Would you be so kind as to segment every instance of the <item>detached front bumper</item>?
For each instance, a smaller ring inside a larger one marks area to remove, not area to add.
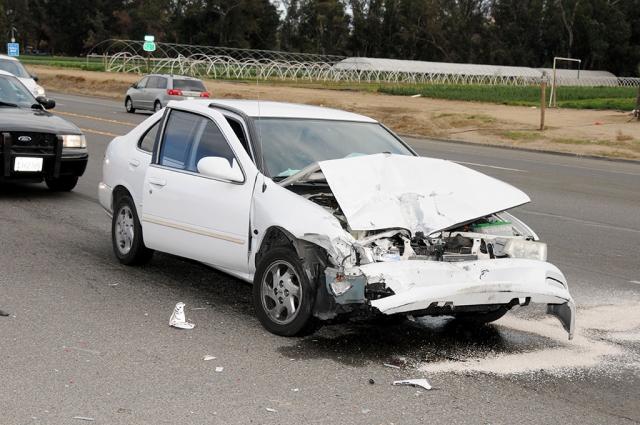
[[[347,275],[357,281],[357,274],[361,274],[366,282],[363,289],[374,284],[381,285],[393,291],[393,295],[370,301],[370,305],[384,314],[410,313],[428,309],[430,306],[449,307],[452,311],[461,306],[509,305],[516,298],[521,305],[530,302],[547,304],[547,312],[558,318],[572,339],[575,326],[575,304],[568,290],[568,286],[564,275],[552,264],[542,261],[523,259],[496,259],[468,262],[439,262],[415,260],[373,263],[351,269]],[[353,301],[357,296],[352,293],[336,298],[336,302],[341,303],[341,299]],[[354,285],[351,291],[359,291],[362,285]],[[360,273],[353,274],[357,269]]]

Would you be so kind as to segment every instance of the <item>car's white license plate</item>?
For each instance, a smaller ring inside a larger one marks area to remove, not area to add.
[[[14,165],[14,171],[21,171],[36,172],[42,170],[43,158],[20,157],[16,157]]]

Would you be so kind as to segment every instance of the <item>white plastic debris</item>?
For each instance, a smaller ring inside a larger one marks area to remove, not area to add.
[[[170,318],[169,325],[173,327],[184,329],[194,329],[194,324],[187,322],[185,316],[184,312],[184,308],[185,304],[179,301],[176,305],[172,314]]]
[[[269,412],[277,412],[277,410],[272,408],[267,408],[265,409]]]
[[[421,94],[418,94],[410,96],[413,98],[418,98],[423,96]]]
[[[400,366],[395,365],[386,363],[383,363],[384,366],[392,368],[400,369]]]
[[[214,371],[219,373],[223,371],[223,367],[217,367],[214,369],[216,370]]]
[[[372,411],[370,410],[372,409],[365,409],[361,410],[362,415],[363,414],[366,414]]]
[[[396,385],[416,386],[421,387],[427,389],[425,390],[429,390],[433,387],[428,383],[426,379],[411,379],[409,380],[394,381],[393,383],[394,387]]]
[[[95,421],[95,419],[94,418],[86,417],[76,416],[72,418],[75,419],[89,421]]]
[[[212,360],[217,358],[216,357],[211,355],[206,355],[202,357],[201,360],[206,361]]]

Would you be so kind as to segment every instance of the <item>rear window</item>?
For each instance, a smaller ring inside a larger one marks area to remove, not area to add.
[[[204,84],[199,80],[191,80],[173,79],[173,88],[178,90],[189,91],[195,91],[202,92],[206,91]]]

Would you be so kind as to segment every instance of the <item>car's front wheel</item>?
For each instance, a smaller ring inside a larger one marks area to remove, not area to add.
[[[288,247],[278,247],[267,253],[261,261],[257,268],[253,284],[253,295],[254,307],[259,320],[268,331],[281,336],[301,336],[308,335],[320,328],[320,321],[312,315],[315,302],[315,294],[299,258],[295,250]]]
[[[162,105],[161,105],[160,101],[156,101],[154,104],[154,112],[157,112],[162,109]]]
[[[112,223],[112,243],[115,254],[120,262],[127,265],[140,265],[148,263],[152,258],[154,251],[148,248],[144,244],[142,234],[142,228],[136,212],[135,206],[131,197],[127,195],[119,199],[113,214]]]
[[[62,176],[57,178],[45,179],[45,183],[50,190],[60,192],[71,191],[76,185],[78,181],[78,176]]]
[[[125,107],[127,112],[130,113],[135,113],[136,109],[133,106],[132,99],[129,97],[127,97],[125,101]]]

